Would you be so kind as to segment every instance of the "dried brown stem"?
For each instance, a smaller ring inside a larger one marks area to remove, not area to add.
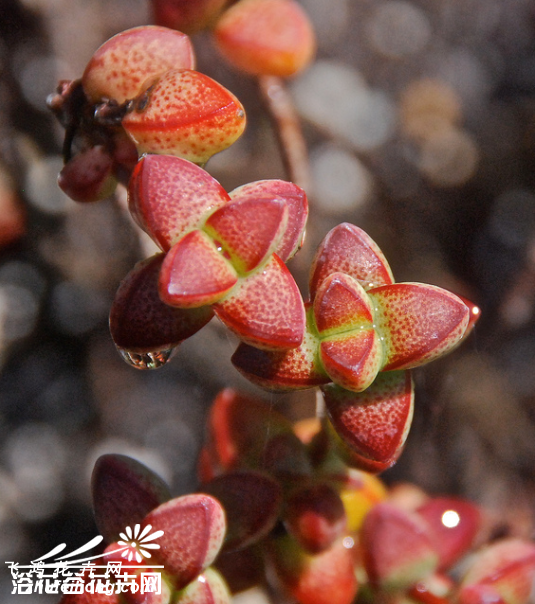
[[[308,192],[310,192],[310,178],[307,148],[295,107],[282,79],[275,76],[258,76],[258,84],[260,92],[272,119],[278,137],[282,158],[290,180]]]

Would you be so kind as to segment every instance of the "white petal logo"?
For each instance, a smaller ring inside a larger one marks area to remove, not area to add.
[[[140,524],[135,524],[133,531],[130,526],[126,526],[125,533],[120,533],[121,541],[118,541],[118,544],[126,548],[121,555],[129,561],[135,559],[138,563],[142,562],[143,558],[150,558],[151,554],[147,549],[159,549],[160,545],[149,542],[162,536],[165,532],[161,530],[149,534],[153,526],[147,525],[140,533]]]

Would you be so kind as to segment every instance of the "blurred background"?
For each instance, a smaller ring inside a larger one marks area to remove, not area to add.
[[[383,476],[387,482],[411,481],[434,493],[462,494],[486,506],[497,518],[503,533],[533,536],[535,470],[535,4],[530,0],[301,0],[318,30],[317,62],[287,85],[300,115],[308,145],[312,178],[310,189],[311,214],[305,247],[289,265],[304,292],[313,251],[330,228],[345,220],[366,229],[386,253],[398,281],[422,281],[445,287],[476,302],[484,312],[471,338],[450,356],[416,372],[417,398],[414,423],[403,458]],[[271,396],[246,383],[228,361],[237,343],[214,321],[181,347],[168,365],[154,372],[140,372],[126,365],[116,352],[107,328],[108,311],[117,286],[136,261],[152,250],[116,200],[80,205],[68,200],[55,184],[61,160],[62,131],[44,104],[59,79],[79,78],[93,51],[113,33],[151,21],[149,0],[0,0],[0,568],[7,560],[26,564],[64,541],[71,550],[95,536],[88,486],[93,463],[102,452],[130,453],[163,475],[177,496],[195,486],[195,461],[203,436],[203,419],[217,391],[228,385],[253,393],[297,419],[314,413],[314,392]],[[249,124],[243,139],[210,161],[206,167],[228,190],[259,178],[286,178],[274,133],[253,79],[237,73],[220,60],[208,34],[195,36],[199,69],[229,87],[245,105]],[[0,603],[46,602],[48,597],[12,595],[8,567],[0,569]]]

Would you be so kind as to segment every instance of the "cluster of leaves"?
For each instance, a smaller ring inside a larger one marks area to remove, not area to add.
[[[158,541],[160,548],[143,553],[143,544],[135,543],[140,571],[148,564],[163,564],[161,595],[144,595],[147,604],[187,603],[226,604],[231,594],[259,585],[289,596],[301,604],[350,604],[354,601],[399,603],[522,604],[528,600],[535,571],[535,544],[509,537],[483,544],[485,512],[466,500],[448,497],[430,497],[414,488],[417,497],[399,496],[395,488],[389,491],[377,477],[348,467],[337,453],[335,441],[318,419],[293,424],[261,402],[226,389],[217,396],[208,419],[208,438],[199,463],[200,482],[197,493],[172,499],[161,479],[138,462],[120,455],[105,455],[96,462],[92,483],[96,523],[114,551],[122,527],[139,524],[142,529],[164,531]],[[99,602],[139,604],[139,596],[127,592],[120,595],[99,595]],[[81,604],[88,595],[66,595],[62,603]]]
[[[64,83],[49,103],[66,126],[66,163],[58,182],[75,199],[97,199],[114,187],[120,175],[126,177],[129,209],[135,221],[163,251],[135,266],[119,288],[110,315],[111,336],[126,360],[138,368],[158,368],[169,359],[173,349],[208,323],[214,314],[242,341],[233,358],[234,365],[253,382],[274,390],[322,386],[332,424],[351,451],[350,458],[356,466],[378,472],[394,464],[400,453],[410,426],[414,397],[409,369],[428,362],[452,349],[470,330],[477,317],[477,307],[437,287],[411,283],[395,283],[389,265],[377,245],[358,227],[343,223],[330,232],[319,249],[311,269],[309,302],[304,301],[285,263],[300,249],[309,209],[305,192],[293,183],[280,180],[265,180],[246,184],[228,193],[202,166],[211,155],[227,147],[243,132],[246,112],[234,95],[206,76],[193,70],[195,54],[186,34],[160,26],[146,26],[120,33],[101,46],[91,58],[80,81]],[[247,11],[271,5],[278,15],[280,0],[247,0],[235,4],[217,21],[216,34],[236,11],[244,11],[236,23],[256,22]],[[205,10],[217,8],[205,2]]]

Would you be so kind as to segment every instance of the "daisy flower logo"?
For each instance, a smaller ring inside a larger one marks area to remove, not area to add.
[[[149,523],[141,532],[140,524],[136,524],[133,529],[129,525],[125,529],[125,533],[120,533],[121,540],[117,543],[125,548],[121,556],[131,562],[135,558],[136,562],[141,563],[144,558],[151,558],[151,553],[146,550],[153,549],[159,549],[161,545],[150,542],[160,537],[165,533],[162,529],[150,534],[152,527]]]

